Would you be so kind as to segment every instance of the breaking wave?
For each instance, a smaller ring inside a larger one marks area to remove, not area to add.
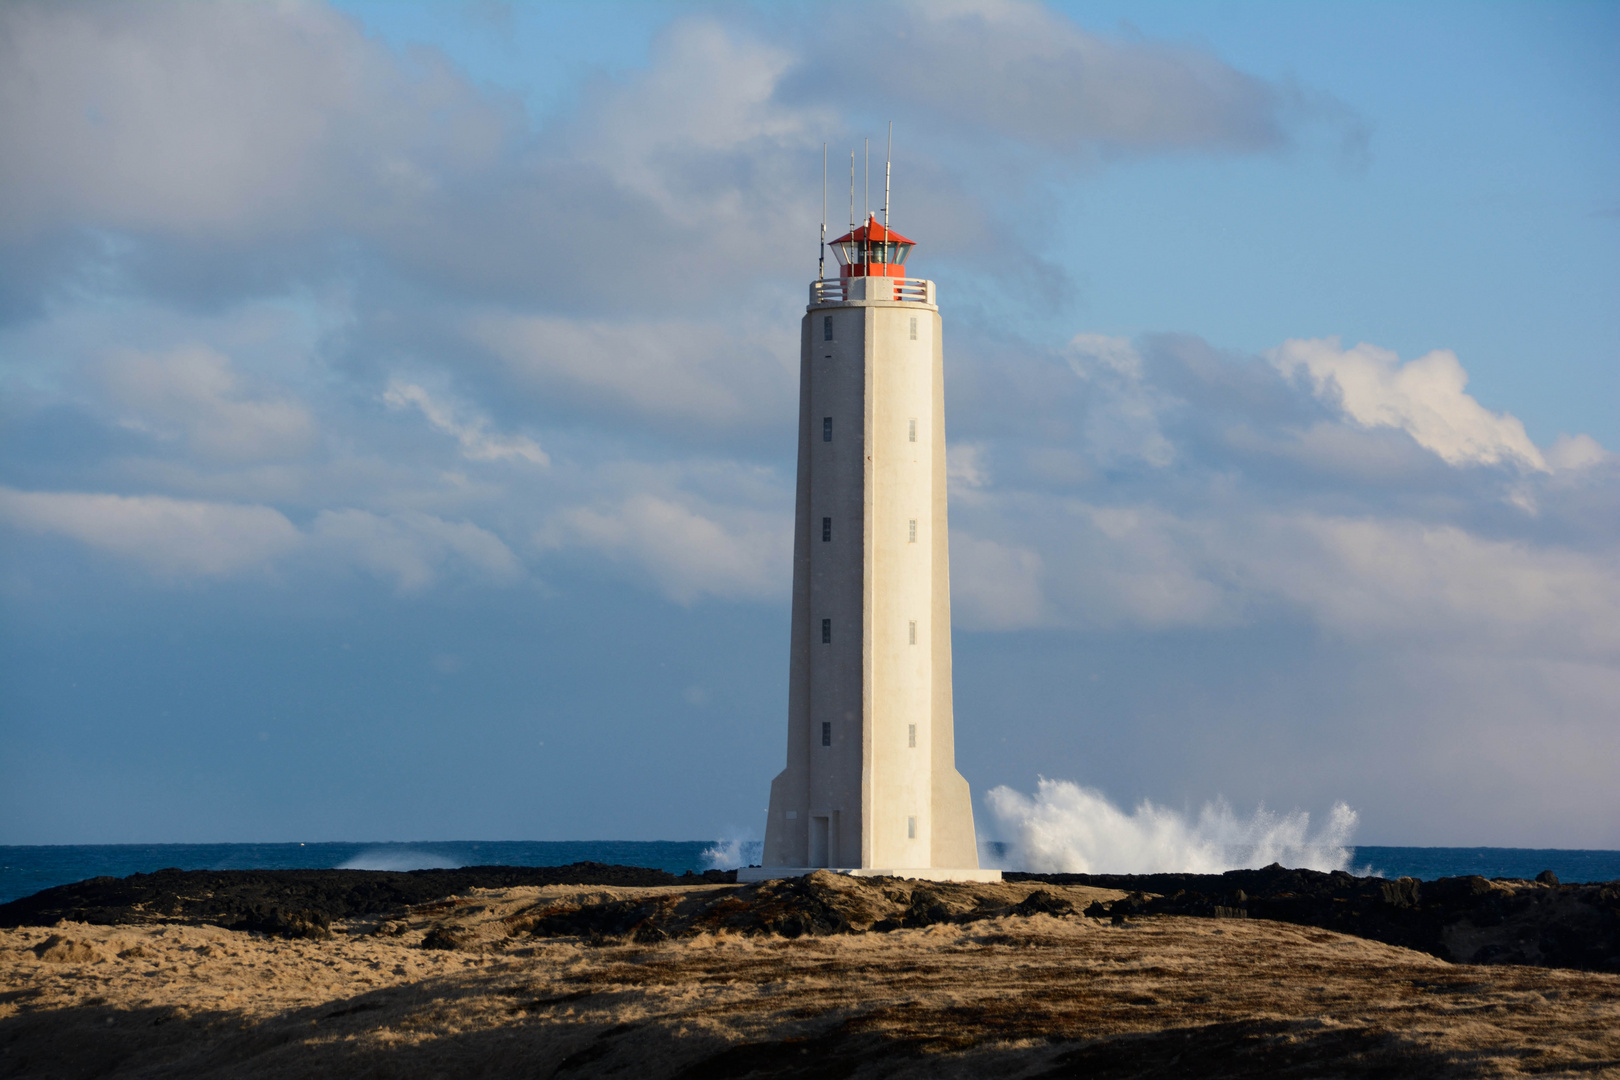
[[[718,840],[701,854],[705,869],[732,869],[760,864],[763,844],[761,839],[744,835],[739,835]]]
[[[407,871],[421,869],[457,868],[465,865],[462,861],[433,852],[409,848],[376,847],[362,851],[339,865],[336,869],[351,869],[385,871]]]
[[[1279,863],[1289,867],[1327,871],[1348,869],[1353,856],[1350,841],[1358,822],[1358,813],[1342,801],[1334,804],[1324,827],[1312,834],[1309,813],[1298,809],[1280,816],[1261,805],[1250,818],[1241,818],[1224,799],[1206,804],[1195,819],[1144,800],[1131,812],[1122,811],[1100,792],[1067,781],[1040,779],[1033,797],[1001,785],[988,792],[985,800],[1005,842],[1002,869],[1055,873],[1215,873]]]

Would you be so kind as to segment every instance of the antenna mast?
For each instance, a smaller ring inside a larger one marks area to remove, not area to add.
[[[884,209],[885,215],[884,226],[887,233],[890,219],[890,181],[892,161],[892,142],[893,124],[892,119],[889,123],[888,144],[885,167],[885,190]]]
[[[827,229],[826,223],[827,185],[827,144],[824,142],[823,153],[823,194],[820,239],[820,251],[818,259],[818,281],[825,279],[825,236]]]

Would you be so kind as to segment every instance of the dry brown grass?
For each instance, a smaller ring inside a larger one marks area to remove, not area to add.
[[[686,905],[694,891],[575,887],[484,892],[385,926],[353,925],[330,942],[280,941],[204,927],[60,927],[0,931],[0,1077],[622,1076],[633,1077],[1620,1076],[1620,977],[1554,969],[1456,966],[1420,953],[1310,928],[1262,921],[1156,918],[1119,926],[1077,917],[1013,916],[910,930],[793,939],[709,933],[653,944],[533,938],[521,929],[537,910],[662,893]],[[95,958],[52,962],[35,954],[52,933],[89,948]],[[436,925],[464,944],[453,951],[419,947]],[[1056,890],[1084,906],[1099,890]],[[1014,900],[1034,887],[1002,886]]]

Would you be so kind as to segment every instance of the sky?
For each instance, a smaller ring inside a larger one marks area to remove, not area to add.
[[[876,209],[889,121],[894,123],[893,225],[917,242],[910,269],[937,282],[945,330],[958,766],[979,796],[1069,780],[1123,807],[1356,810],[1360,843],[1620,848],[1620,64],[1620,9],[1611,4],[937,3],[854,4],[20,3],[0,13],[0,843],[501,839],[704,839],[761,832],[769,781],[784,761],[798,326],[816,264],[823,143],[829,148],[832,229],[849,216],[849,154],[871,138]]]

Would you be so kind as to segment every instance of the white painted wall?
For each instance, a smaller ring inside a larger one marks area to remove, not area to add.
[[[969,787],[954,768],[941,322],[930,282],[924,303],[894,301],[891,279],[854,280],[850,300],[810,306],[801,329],[801,399],[787,766],[773,783],[764,854],[765,866],[813,866],[811,837],[818,818],[827,821],[826,855],[832,867],[977,868]],[[833,418],[833,441],[823,439],[825,418]],[[831,619],[832,641],[822,640],[823,619]],[[831,746],[822,746],[823,724],[830,724]],[[832,539],[823,540],[825,518],[832,518]]]

